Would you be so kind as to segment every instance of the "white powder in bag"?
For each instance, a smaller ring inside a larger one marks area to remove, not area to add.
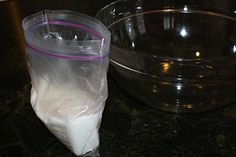
[[[88,106],[105,106],[105,100],[99,104],[90,96],[85,91],[66,87],[65,88],[61,87],[59,88],[52,84],[47,84],[48,80],[41,80],[37,85],[37,91],[33,86],[31,92],[31,104],[34,110],[37,115],[44,123],[49,130],[65,145],[70,149],[77,155],[81,155],[86,153],[95,149],[99,146],[99,136],[98,132],[102,116],[103,111],[103,107],[100,107],[100,109],[89,108]]]

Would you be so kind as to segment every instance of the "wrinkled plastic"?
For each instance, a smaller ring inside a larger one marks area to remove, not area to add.
[[[109,59],[108,60],[110,37],[110,32],[97,20],[88,16],[71,11],[59,10],[47,10],[35,14],[25,18],[22,23],[27,47],[28,66],[32,81],[31,100],[31,104],[35,112],[47,127],[57,138],[77,155],[82,155],[88,153],[93,153],[89,155],[97,156],[96,150],[99,144],[99,136],[98,132],[106,99],[108,94],[107,87],[107,80],[106,76]]]

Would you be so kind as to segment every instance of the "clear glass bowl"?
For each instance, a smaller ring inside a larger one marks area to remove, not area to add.
[[[111,53],[110,60],[115,70],[112,72],[120,86],[136,98],[146,104],[155,108],[173,112],[191,112],[207,110],[224,105],[236,103],[236,17],[233,7],[235,2],[226,0],[216,2],[212,0],[205,2],[201,0],[193,3],[193,1],[169,0],[120,0],[107,6],[97,13],[96,17],[106,25],[112,33],[111,42]]]

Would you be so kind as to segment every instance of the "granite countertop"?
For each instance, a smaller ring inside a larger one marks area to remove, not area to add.
[[[209,156],[220,157],[236,157],[236,106],[234,105],[219,108],[211,111],[193,114],[174,114],[155,110],[145,106],[128,95],[119,87],[111,76],[109,71],[108,77],[109,85],[109,96],[106,105],[100,130],[100,147],[99,149],[101,157],[150,157],[154,156],[169,157],[205,157]],[[23,34],[21,28],[21,21],[23,17],[46,8],[53,9],[69,9],[93,15],[103,6],[112,1],[86,0],[88,1],[72,0],[39,1],[35,0],[16,1],[12,1],[0,2],[0,101],[0,157],[70,157],[75,156],[48,131],[34,113],[29,102],[30,81],[25,62]]]

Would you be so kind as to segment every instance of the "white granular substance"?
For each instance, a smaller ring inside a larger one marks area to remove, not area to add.
[[[34,110],[37,115],[44,123],[51,132],[65,145],[70,149],[77,155],[81,155],[93,150],[99,146],[99,136],[98,131],[102,116],[103,109],[102,108],[97,111],[87,107],[90,106],[103,106],[105,102],[101,102],[100,104],[93,105],[96,103],[91,96],[87,94],[82,90],[75,89],[71,88],[65,88],[61,87],[58,89],[58,87],[53,85],[48,85],[46,81],[40,80],[40,83],[38,83],[37,88],[32,87],[31,96],[31,103]],[[58,90],[62,88],[64,90]]]

